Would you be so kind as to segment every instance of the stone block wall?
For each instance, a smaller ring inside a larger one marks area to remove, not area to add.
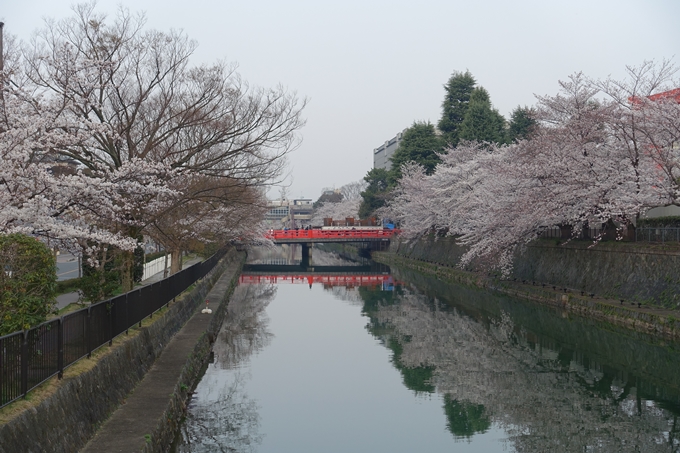
[[[593,247],[590,241],[573,241],[564,245],[556,240],[537,240],[525,247],[515,258],[512,278],[549,284],[610,298],[641,302],[673,308],[680,308],[680,244],[665,244],[602,242]],[[408,258],[451,267],[457,266],[465,248],[455,243],[455,239],[450,237],[440,238],[429,236],[416,241],[392,241],[390,252]]]

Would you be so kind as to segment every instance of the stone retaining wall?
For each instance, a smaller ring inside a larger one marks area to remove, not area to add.
[[[512,278],[549,284],[610,298],[639,302],[671,308],[680,308],[680,244],[665,244],[602,242],[593,247],[590,241],[573,241],[563,245],[559,239],[533,241],[515,258]],[[456,267],[466,249],[456,243],[453,237],[439,238],[433,235],[412,241],[393,241],[389,251],[406,258],[452,267]]]
[[[680,338],[680,320],[667,311],[647,308],[639,309],[629,303],[617,304],[615,300],[595,298],[570,291],[566,293],[560,288],[552,289],[551,287],[497,279],[484,274],[474,273],[435,263],[420,261],[394,253],[375,252],[373,256],[375,260],[390,265],[404,267],[435,276],[442,281],[482,288],[551,306],[558,307],[588,318],[607,322],[659,337],[675,339]]]

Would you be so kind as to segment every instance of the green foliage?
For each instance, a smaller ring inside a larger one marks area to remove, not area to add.
[[[409,128],[404,131],[398,148],[391,158],[392,166],[388,180],[390,185],[394,185],[401,177],[401,166],[406,163],[411,162],[415,162],[423,166],[426,170],[426,174],[432,174],[437,164],[441,162],[439,155],[444,151],[444,145],[441,138],[436,134],[434,126],[430,123],[416,122]]]
[[[132,274],[133,282],[138,283],[142,281],[144,270],[144,264],[145,254],[144,249],[141,245],[143,241],[142,235],[138,239],[138,245],[134,252],[134,259],[133,263]]]
[[[646,218],[642,218],[638,219],[637,223],[637,227],[654,228],[662,228],[667,227],[676,228],[680,227],[680,216],[664,216],[666,217]]]
[[[519,106],[513,110],[509,124],[506,141],[508,143],[530,138],[535,131],[537,124],[534,111],[531,108]]]
[[[446,93],[442,106],[442,116],[438,124],[438,128],[442,133],[446,144],[453,147],[457,146],[459,139],[459,129],[465,117],[472,92],[475,87],[476,82],[470,71],[463,72],[454,72],[444,87]]]
[[[368,187],[361,193],[363,199],[360,205],[359,212],[359,217],[365,219],[373,216],[377,209],[385,205],[388,195],[388,184],[389,172],[381,168],[374,168],[368,172],[364,179],[368,183]]]
[[[501,114],[496,110],[492,108],[488,92],[482,87],[478,87],[473,90],[471,94],[467,110],[458,131],[459,139],[462,140],[492,142],[493,143],[503,143],[505,140],[505,120]]]
[[[386,346],[393,351],[392,361],[395,367],[399,370],[402,375],[404,385],[408,388],[416,393],[434,393],[435,389],[430,382],[435,368],[431,366],[426,366],[408,367],[403,364],[400,357],[403,353],[403,346],[396,338],[391,337]],[[409,338],[405,338],[401,341],[408,343]]]
[[[166,253],[165,251],[160,251],[162,252],[156,252],[148,254],[145,255],[145,262],[148,263],[152,261],[161,257],[164,257]]]
[[[210,257],[219,251],[222,245],[216,242],[208,242],[204,244],[203,248],[196,251],[202,258],[206,259]]]
[[[30,328],[45,321],[47,316],[52,311],[56,290],[56,262],[50,249],[41,242],[31,237],[20,234],[0,235],[0,335]]]
[[[56,281],[56,294],[58,295],[72,292],[76,291],[80,289],[81,283],[82,278],[73,278],[68,280]]]
[[[101,301],[113,296],[121,290],[120,260],[116,258],[119,254],[115,247],[109,246],[108,249],[99,250],[93,258],[98,261],[98,265],[95,267],[88,265],[88,257],[84,255],[83,275],[80,288],[86,300],[93,302]]]
[[[478,433],[484,433],[490,428],[491,422],[483,405],[479,405],[467,403],[462,403],[452,399],[449,395],[445,395],[444,402],[444,409],[447,420],[447,427],[452,434],[457,438],[469,438]]]

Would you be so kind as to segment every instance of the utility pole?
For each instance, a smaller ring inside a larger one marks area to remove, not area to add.
[[[4,50],[3,37],[4,31],[3,33],[4,23],[0,21],[0,72],[4,70]]]
[[[4,109],[4,92],[5,88],[4,65],[4,44],[3,40],[4,30],[3,32],[4,27],[4,23],[0,21],[0,108]]]

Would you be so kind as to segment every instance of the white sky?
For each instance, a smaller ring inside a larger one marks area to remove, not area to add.
[[[374,0],[333,2],[294,0],[209,1],[147,0],[128,1],[99,0],[98,10],[112,13],[118,4],[147,14],[149,27],[163,30],[182,29],[200,44],[194,62],[213,62],[219,59],[239,63],[239,73],[252,85],[268,87],[280,84],[310,100],[304,114],[308,124],[302,131],[303,145],[289,157],[292,182],[288,197],[318,198],[323,187],[337,187],[362,178],[372,167],[373,149],[416,121],[439,121],[444,85],[453,71],[468,69],[489,92],[493,104],[506,118],[517,105],[534,105],[534,94],[556,94],[558,81],[579,70],[592,77],[623,77],[625,65],[637,65],[645,60],[671,58],[680,66],[680,0],[440,0],[400,1]],[[71,15],[69,0],[5,0],[0,8],[0,20],[5,21],[5,32],[28,41],[33,30],[42,26],[44,17],[61,18]]]

